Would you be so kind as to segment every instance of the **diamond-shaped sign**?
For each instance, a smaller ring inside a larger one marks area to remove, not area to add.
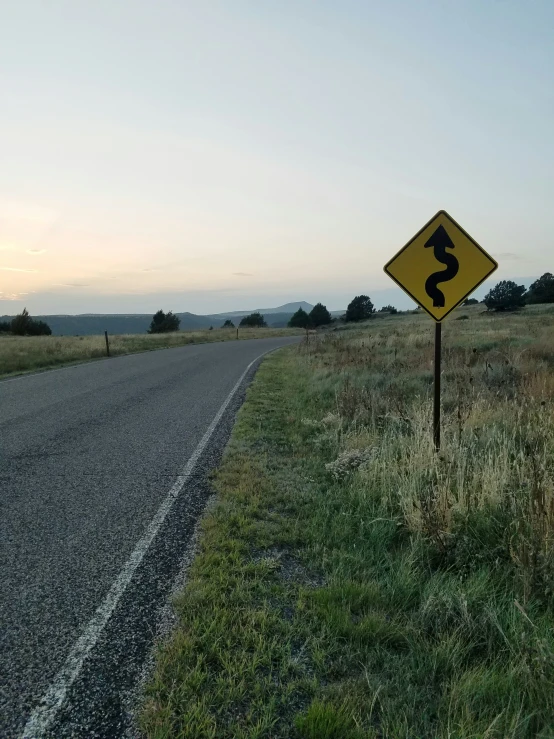
[[[384,270],[399,286],[437,322],[441,321],[473,292],[498,266],[495,260],[482,249],[445,211],[441,210],[385,265]]]

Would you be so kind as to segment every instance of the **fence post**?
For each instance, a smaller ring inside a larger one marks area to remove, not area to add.
[[[236,338],[238,341],[239,335],[239,329],[237,326],[236,333]]]
[[[106,330],[104,333],[105,337],[106,347],[107,356],[110,357],[110,351],[109,344],[108,333]]]

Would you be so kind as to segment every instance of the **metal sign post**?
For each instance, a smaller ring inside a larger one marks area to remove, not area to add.
[[[433,431],[435,450],[440,451],[441,435],[441,429],[440,425],[441,415],[441,362],[442,324],[438,321],[435,325],[435,340],[434,363],[434,403],[433,426]]]
[[[385,265],[384,270],[411,298],[435,320],[433,441],[436,450],[440,450],[441,438],[441,367],[442,321],[476,289],[498,266],[497,262],[479,246],[475,240],[442,209]],[[446,269],[437,269],[443,264]]]

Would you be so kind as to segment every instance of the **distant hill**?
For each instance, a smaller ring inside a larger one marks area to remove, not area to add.
[[[77,335],[82,336],[103,334],[105,330],[110,334],[137,334],[147,332],[152,319],[152,314],[104,314],[90,315],[42,315],[33,317],[46,322],[51,327],[53,335]],[[177,313],[181,321],[180,330],[197,330],[206,329],[212,326],[216,328],[223,324],[223,320],[215,320],[211,317],[192,314],[192,313]],[[3,316],[0,320],[11,320],[12,316]]]
[[[304,301],[299,301],[297,302],[291,302],[275,308],[258,308],[251,310],[235,311],[210,315],[215,319],[223,319],[246,316],[254,312],[259,312],[264,315],[279,314],[294,314],[300,306],[307,312],[311,311],[314,306]]]
[[[45,315],[32,317],[44,321],[49,325],[54,335],[93,335],[102,334],[106,330],[111,334],[131,334],[144,333],[148,329],[152,316],[136,314],[132,315]],[[0,320],[10,320],[9,316]]]
[[[96,335],[103,334],[106,330],[110,334],[135,334],[144,333],[148,330],[153,314],[81,314],[79,315],[38,315],[32,317],[46,322],[50,327],[54,335],[66,335],[75,336]],[[210,315],[199,315],[188,312],[176,313],[181,322],[180,330],[198,330],[221,327],[226,319],[230,319],[237,327],[242,316],[248,315],[257,309],[245,311],[239,311]],[[293,313],[301,306],[308,311],[313,307],[304,301],[299,301],[274,308],[266,309],[258,309],[264,316],[268,325],[274,327],[285,327]],[[14,316],[0,316],[0,321],[9,321]]]

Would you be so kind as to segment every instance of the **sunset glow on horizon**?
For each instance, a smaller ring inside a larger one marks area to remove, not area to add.
[[[554,5],[545,1],[534,4],[532,13],[515,0],[500,3],[376,2],[254,4],[147,2],[45,3],[26,0],[5,5],[0,12],[1,137],[3,152],[0,174],[0,314],[12,314],[27,306],[33,313],[146,312],[163,305],[178,311],[217,312],[299,300],[324,301],[332,309],[344,308],[348,296],[391,288],[382,265],[441,207],[449,211],[500,263],[497,279],[533,277],[552,269],[553,195],[554,50],[549,39],[554,22]]]

